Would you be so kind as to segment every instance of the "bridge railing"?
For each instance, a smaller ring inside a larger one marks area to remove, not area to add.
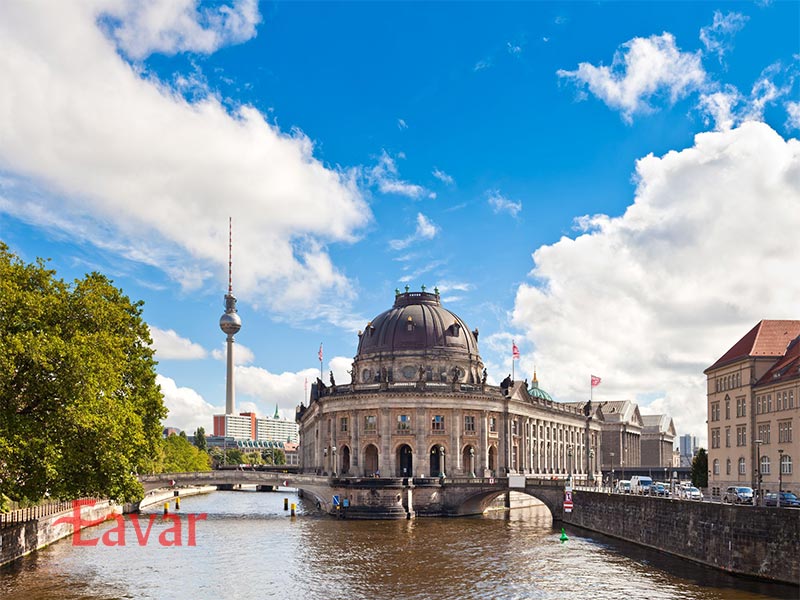
[[[30,507],[20,508],[3,513],[0,513],[0,526],[39,520],[41,518],[64,512],[68,512],[74,510],[75,502],[90,504],[100,501],[100,498],[87,498],[71,501],[50,502]]]

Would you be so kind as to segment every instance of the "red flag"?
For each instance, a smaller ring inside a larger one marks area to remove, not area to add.
[[[601,378],[593,375],[591,375],[591,387],[597,387],[601,382]]]
[[[520,356],[520,353],[518,348],[514,341],[512,341],[512,359],[515,360],[519,360]]]
[[[323,360],[323,346],[321,342],[318,353],[318,358],[321,363]]]

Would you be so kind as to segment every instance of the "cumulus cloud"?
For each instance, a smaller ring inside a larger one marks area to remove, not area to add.
[[[141,59],[154,52],[169,54],[188,51],[209,54],[226,45],[244,42],[256,35],[256,25],[261,21],[256,0],[234,0],[231,5],[218,3],[198,9],[198,0],[128,0],[120,2],[97,3],[105,8],[102,13],[102,22],[123,51],[131,58]]]
[[[429,240],[434,238],[441,229],[421,213],[417,213],[417,222],[415,232],[409,236],[403,239],[398,239],[390,240],[389,245],[394,250],[402,250],[414,243],[421,240]]]
[[[722,61],[724,54],[732,49],[732,39],[734,35],[744,27],[749,18],[740,13],[730,12],[724,16],[719,10],[715,10],[712,25],[701,28],[699,37],[709,53],[716,53],[720,62]]]
[[[509,213],[512,217],[516,218],[519,213],[522,209],[522,202],[515,202],[502,195],[497,189],[488,193],[488,197],[487,201],[495,213],[505,212]]]
[[[284,418],[294,419],[295,409],[302,402],[307,404],[306,389],[310,392],[312,383],[319,377],[319,369],[306,369],[296,372],[273,373],[263,368],[252,366],[236,368],[236,392],[254,400],[257,407],[255,412],[260,415],[273,415],[277,403],[280,415]],[[333,371],[335,380],[338,385],[351,383],[348,371],[352,368],[352,358],[342,357],[333,357],[327,363],[323,375],[325,384],[329,385],[329,372]]]
[[[207,434],[211,434],[214,430],[208,425],[213,423],[213,415],[224,413],[224,406],[215,406],[209,403],[194,389],[186,387],[179,387],[173,379],[157,374],[156,382],[160,387],[168,413],[167,417],[164,422],[165,425],[177,427],[186,431],[188,435],[192,435],[198,426],[204,427]]]
[[[358,173],[328,168],[314,157],[314,143],[299,130],[282,131],[251,105],[228,109],[212,95],[190,102],[167,83],[130,65],[118,52],[119,42],[102,31],[98,19],[117,9],[116,31],[131,27],[148,39],[143,47],[152,47],[164,28],[178,27],[169,15],[160,20],[157,3],[144,4],[141,8],[108,0],[87,1],[0,3],[0,78],[15,85],[0,87],[0,173],[16,185],[3,189],[0,210],[14,218],[98,246],[130,260],[160,268],[188,291],[203,286],[212,277],[223,279],[227,264],[227,221],[231,208],[227,200],[236,198],[234,221],[238,296],[267,303],[278,314],[324,314],[326,307],[340,306],[351,297],[353,286],[330,259],[326,248],[329,243],[356,241],[358,232],[372,217],[357,185]],[[246,22],[249,3],[236,3],[217,25],[191,2],[179,5],[180,23],[193,14],[201,27],[226,30],[219,43],[231,42],[237,14]]]
[[[588,233],[539,248],[533,255],[532,282],[518,287],[512,323],[523,331],[535,352],[522,358],[527,372],[535,361],[543,387],[562,400],[586,400],[590,372],[603,377],[603,387],[596,389],[595,400],[644,399],[643,411],[662,410],[672,415],[680,434],[689,433],[706,439],[706,389],[703,371],[762,318],[786,318],[797,312],[800,279],[791,275],[796,271],[797,236],[800,226],[800,143],[795,139],[785,140],[764,123],[748,122],[733,130],[697,134],[693,147],[640,159],[635,167],[638,184],[633,202],[621,217],[594,216],[586,224]],[[753,285],[755,272],[771,285]]]
[[[247,365],[255,361],[255,355],[251,349],[238,342],[234,342],[234,365]],[[212,350],[211,355],[215,360],[226,360],[227,356],[227,345],[225,341],[219,348]]]
[[[654,35],[647,38],[637,37],[625,43],[614,55],[611,66],[595,66],[589,63],[580,63],[576,71],[557,70],[558,76],[572,81],[581,89],[585,86],[611,108],[621,111],[623,119],[630,124],[634,114],[651,111],[650,101],[665,93],[673,103],[704,84],[706,76],[698,53],[681,52],[672,34],[666,32],[661,35]]]
[[[377,163],[366,171],[367,181],[371,184],[377,186],[380,192],[390,194],[395,194],[405,196],[414,199],[426,196],[435,198],[435,194],[431,193],[422,186],[410,183],[399,178],[399,173],[396,160],[383,149]],[[398,158],[404,158],[404,154],[399,154]]]
[[[193,360],[205,358],[208,352],[200,345],[182,337],[172,329],[164,330],[151,325],[149,327],[157,360],[164,360],[170,359],[177,360]]]

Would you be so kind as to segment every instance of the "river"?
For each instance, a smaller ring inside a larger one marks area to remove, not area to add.
[[[798,588],[759,583],[727,575],[652,551],[583,531],[567,529],[568,541],[560,542],[560,531],[553,528],[548,510],[543,506],[472,518],[399,521],[342,521],[319,515],[292,494],[238,491],[183,498],[181,509],[181,546],[163,546],[159,541],[173,542],[178,537],[174,523],[157,516],[146,544],[139,545],[132,521],[125,519],[125,545],[74,546],[67,538],[0,570],[0,597],[4,600],[91,600],[124,598],[170,600],[214,598],[350,600],[461,599],[513,599],[614,598],[714,599],[797,598]],[[82,539],[103,538],[117,543],[120,527],[112,522],[84,531]],[[188,514],[207,514],[207,520],[196,520],[195,545],[188,545]],[[283,497],[299,503],[296,519],[283,512]],[[145,533],[149,514],[139,516],[140,531]]]

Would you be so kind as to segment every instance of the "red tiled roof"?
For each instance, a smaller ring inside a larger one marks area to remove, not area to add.
[[[711,366],[707,368],[705,372],[746,357],[779,357],[783,356],[790,341],[800,335],[800,320],[762,320]]]
[[[783,358],[779,359],[761,378],[756,384],[757,386],[777,383],[793,379],[800,378],[800,335],[792,341]]]

